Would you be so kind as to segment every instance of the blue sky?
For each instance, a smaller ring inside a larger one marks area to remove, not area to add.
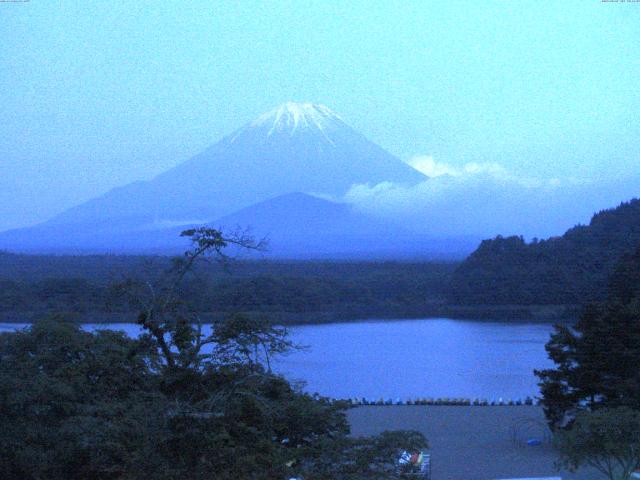
[[[287,100],[323,103],[339,113],[349,124],[404,160],[423,155],[457,168],[469,163],[496,163],[515,175],[540,178],[571,178],[614,181],[640,171],[640,3],[608,3],[597,0],[567,1],[302,2],[189,2],[31,0],[27,3],[0,3],[0,229],[21,226],[45,219],[67,207],[130,181],[148,178],[179,163],[260,114]]]

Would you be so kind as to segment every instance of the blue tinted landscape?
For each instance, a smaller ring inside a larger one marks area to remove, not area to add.
[[[640,477],[640,78],[640,3],[632,1],[334,2],[301,1],[51,2],[0,0],[0,480],[394,480],[418,478],[429,480],[629,480]]]

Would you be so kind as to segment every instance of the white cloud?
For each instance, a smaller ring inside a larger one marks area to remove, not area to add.
[[[446,175],[457,177],[468,175],[486,174],[498,177],[508,177],[510,176],[504,167],[494,162],[481,163],[473,162],[465,164],[461,167],[457,167],[443,162],[437,162],[432,156],[426,155],[419,155],[413,157],[405,162],[431,178]]]
[[[516,182],[526,186],[529,185],[538,185],[542,182],[538,179],[521,176],[517,176],[511,173],[501,165],[495,162],[472,162],[465,164],[460,167],[437,161],[431,156],[427,155],[418,155],[413,157],[405,162],[431,178],[444,176],[457,177],[466,177],[476,175],[480,175],[490,177],[495,180]]]
[[[449,175],[456,176],[460,174],[459,169],[444,163],[437,163],[432,156],[420,155],[422,156],[414,156],[406,162],[414,168],[423,173],[429,177],[436,177],[444,175]]]
[[[474,235],[490,237],[500,234],[506,235],[519,234],[542,237],[561,234],[568,228],[578,223],[587,223],[595,211],[615,206],[621,201],[628,200],[637,194],[640,181],[633,179],[614,183],[594,182],[572,178],[536,178],[518,175],[496,163],[471,163],[458,167],[436,161],[430,156],[416,156],[407,162],[431,178],[412,187],[385,182],[375,185],[354,185],[343,198],[357,209],[372,216],[389,218],[412,230],[441,236],[462,235]]]

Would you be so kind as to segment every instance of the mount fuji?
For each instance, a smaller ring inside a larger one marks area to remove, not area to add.
[[[323,105],[286,103],[256,119],[194,157],[146,182],[136,182],[113,190],[102,196],[68,210],[50,221],[50,223],[112,223],[136,227],[175,222],[209,221],[228,214],[257,202],[291,192],[303,192],[341,196],[355,183],[375,184],[384,181],[403,183],[417,183],[426,179],[423,175],[370,141],[350,127],[336,114]]]
[[[178,245],[175,234],[188,226],[206,224],[227,226],[233,221],[243,227],[258,226],[256,236],[266,233],[275,238],[296,239],[296,245],[305,245],[305,238],[328,236],[342,239],[342,250],[347,249],[347,237],[362,239],[387,231],[390,237],[400,232],[396,227],[354,211],[349,205],[327,200],[341,197],[355,184],[374,185],[383,182],[412,185],[425,181],[427,177],[370,141],[345,123],[342,118],[323,105],[289,102],[267,112],[194,157],[148,181],[134,182],[67,210],[46,222],[32,227],[0,233],[0,248],[18,251],[43,252],[100,252],[123,253],[176,250],[185,244]],[[280,240],[280,250],[287,252],[286,241]]]

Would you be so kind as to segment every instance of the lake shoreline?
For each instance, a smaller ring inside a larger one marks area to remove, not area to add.
[[[478,401],[479,405],[526,402],[527,398],[534,400],[539,394],[538,380],[532,372],[552,366],[543,347],[554,330],[551,324],[527,321],[510,322],[458,320],[443,318],[386,321],[372,320],[316,325],[292,326],[287,328],[291,342],[302,347],[273,359],[273,370],[294,382],[303,382],[305,391],[330,398],[349,400],[353,403],[412,403],[463,404]],[[83,323],[80,327],[89,332],[104,329],[124,331],[132,339],[142,334],[142,327],[135,323]],[[0,323],[0,331],[10,332],[28,327],[27,323]],[[215,326],[205,323],[202,334],[208,335]]]
[[[409,311],[365,312],[282,312],[254,311],[242,312],[252,316],[268,318],[273,323],[288,326],[322,325],[327,324],[381,322],[399,320],[449,319],[482,322],[513,323],[574,323],[579,315],[580,307],[575,305],[438,305]],[[51,313],[67,314],[72,321],[78,323],[107,324],[134,323],[137,316],[136,312],[96,312],[72,313],[59,311],[50,313],[40,312],[4,312],[0,314],[0,323],[30,323]],[[234,312],[202,313],[203,323],[212,323]]]

